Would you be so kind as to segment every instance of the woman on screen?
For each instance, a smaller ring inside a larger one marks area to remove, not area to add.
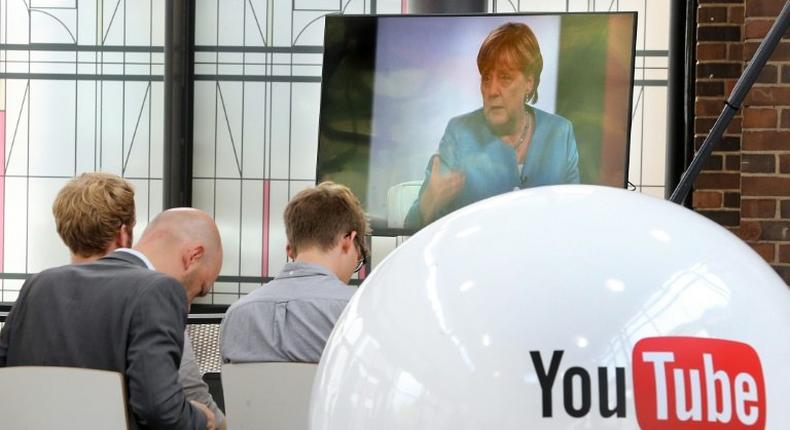
[[[483,103],[482,108],[450,119],[440,143],[438,152],[429,161],[419,195],[406,217],[404,224],[405,228],[419,228],[452,211],[479,200],[516,189],[543,185],[579,183],[578,154],[572,124],[565,118],[538,109],[527,104],[536,102],[543,63],[539,45],[533,31],[524,23],[507,23],[493,30],[482,43],[477,58],[477,65],[481,76],[480,87]]]

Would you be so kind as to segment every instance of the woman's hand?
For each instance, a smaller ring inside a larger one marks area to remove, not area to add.
[[[465,178],[464,174],[456,170],[443,175],[440,171],[441,160],[438,154],[433,156],[432,162],[431,173],[428,185],[420,201],[420,210],[424,226],[434,220],[437,213],[457,196],[463,187],[465,182]]]

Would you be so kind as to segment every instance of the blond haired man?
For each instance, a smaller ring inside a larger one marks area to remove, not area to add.
[[[113,174],[100,172],[84,173],[68,182],[59,192],[52,206],[57,232],[70,251],[72,264],[93,262],[117,250],[129,252],[133,241],[133,230],[136,223],[134,198],[135,194],[132,185],[121,177]],[[202,379],[188,334],[184,332],[184,347],[178,376],[186,399],[207,405],[215,416],[217,428],[224,428],[224,416],[208,390],[208,386]]]
[[[52,208],[58,234],[70,250],[72,263],[81,263],[95,260],[119,248],[130,248],[133,240],[132,232],[136,222],[135,213],[134,191],[130,183],[116,175],[98,172],[85,173],[70,181],[59,191]]]
[[[236,302],[228,310],[222,324],[220,336],[220,351],[224,362],[264,362],[281,361],[317,363],[333,327],[355,290],[347,285],[351,278],[365,263],[367,254],[364,236],[369,233],[369,225],[358,199],[345,186],[326,182],[298,193],[288,204],[284,212],[287,240],[286,252],[291,260],[275,279]]]

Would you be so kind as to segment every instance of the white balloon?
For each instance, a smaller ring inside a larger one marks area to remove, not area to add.
[[[612,188],[568,185],[536,188],[495,197],[454,212],[419,232],[396,250],[371,273],[347,307],[330,338],[320,364],[313,391],[310,420],[312,430],[491,429],[741,429],[785,429],[790,421],[790,341],[790,290],[776,273],[749,247],[725,229],[694,212],[662,200]],[[623,399],[617,403],[617,382],[623,383]],[[690,390],[678,389],[680,381]]]

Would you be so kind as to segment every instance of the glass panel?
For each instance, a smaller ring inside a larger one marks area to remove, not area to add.
[[[162,207],[163,113],[163,67],[164,3],[151,0],[114,2],[98,0],[32,0],[29,12],[24,1],[0,0],[0,98],[0,144],[5,176],[0,176],[0,273],[3,301],[14,300],[23,281],[17,278],[68,262],[68,251],[56,233],[51,211],[52,202],[60,187],[72,177],[85,171],[104,170],[123,175],[132,181],[136,191],[137,223],[134,231],[138,237],[152,215],[160,212]],[[81,51],[71,48],[76,41]]]
[[[35,273],[48,268],[69,263],[69,252],[58,236],[52,214],[52,203],[61,187],[67,182],[69,178],[31,178],[29,182],[28,227],[28,262],[26,272]]]

